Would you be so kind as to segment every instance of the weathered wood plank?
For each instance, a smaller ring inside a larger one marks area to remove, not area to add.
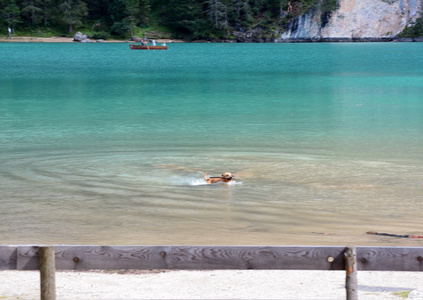
[[[17,247],[15,246],[0,246],[0,270],[15,270],[17,267]]]
[[[18,246],[17,253],[17,270],[38,270],[39,268],[39,253],[38,255],[39,247],[37,246]]]
[[[165,256],[168,268],[175,269],[299,269],[320,270],[343,269],[343,261],[342,252],[345,247],[252,247],[215,247],[211,246],[205,247],[197,247],[181,246],[169,248],[167,252],[161,254]],[[329,261],[329,257],[334,259]]]
[[[167,267],[165,260],[161,253],[166,250],[166,247],[144,246],[77,246],[71,247],[61,246],[56,248],[56,253],[57,269],[65,270],[69,269],[74,270],[97,269],[166,269]]]
[[[111,247],[97,246],[88,247],[83,246],[79,247],[56,247],[57,269],[75,269],[79,270],[86,269],[307,269],[316,270],[343,269],[342,257],[337,259],[332,262],[328,262],[327,257],[338,257],[344,248],[328,247],[257,247],[193,246],[120,246]]]
[[[359,270],[390,271],[423,271],[423,247],[357,247],[357,261]]]
[[[56,260],[56,268],[62,270],[117,269],[257,269],[277,269],[286,270],[290,269],[305,270],[344,270],[344,255],[345,247],[295,247],[277,246],[273,247],[257,246],[55,246]],[[357,247],[357,270],[386,271],[423,271],[423,248],[417,247]],[[37,270],[39,262],[37,246],[20,246],[16,247],[0,246],[0,269]]]
[[[56,260],[56,269],[61,270],[117,269],[191,269],[195,270],[216,269],[285,269],[308,270],[344,270],[344,260],[343,255],[344,247],[276,247],[254,246],[55,246]],[[18,269],[38,269],[38,256],[30,246],[18,250]]]

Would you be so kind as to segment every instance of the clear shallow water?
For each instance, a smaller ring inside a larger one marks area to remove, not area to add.
[[[0,232],[3,244],[55,243],[76,244],[237,244],[420,245],[422,241],[365,235],[369,230],[402,234],[422,234],[423,166],[423,45],[418,43],[332,44],[171,44],[168,51],[130,51],[127,44],[12,44],[0,44],[0,210]],[[201,178],[206,170],[213,177],[230,170],[238,178],[235,185],[204,185]]]

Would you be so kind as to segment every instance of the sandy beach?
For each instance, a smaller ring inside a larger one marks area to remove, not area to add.
[[[56,272],[56,279],[57,299],[172,299],[345,299],[344,279],[346,274],[341,271],[267,271],[237,270],[219,271],[150,271],[92,272]],[[358,273],[359,288],[358,295],[360,299],[405,299],[423,299],[423,273],[411,272],[363,272]],[[39,271],[0,271],[0,299],[39,299]]]
[[[76,42],[72,39],[74,38],[62,37],[37,37],[19,36],[13,37],[10,39],[6,36],[2,37],[0,37],[0,42],[22,42],[45,43],[71,43]],[[162,43],[164,42],[169,43],[184,42],[181,40],[159,39],[155,39],[157,43]],[[120,40],[109,39],[105,40],[101,40],[101,42],[112,43],[123,43],[130,42],[127,40]],[[98,42],[97,40],[93,40],[93,42]]]
[[[61,37],[34,37],[20,36],[16,36],[18,37],[13,37],[10,39],[7,37],[0,37],[0,42],[43,42],[50,43],[48,42],[61,43],[68,43],[73,42],[73,38]]]
[[[63,37],[36,37],[20,36],[16,36],[18,37],[13,37],[10,39],[7,37],[0,37],[0,42],[25,42],[44,43],[70,43],[74,42],[73,38]],[[119,40],[105,40],[101,42],[127,42],[129,41]],[[95,40],[93,40],[93,42],[98,42]]]

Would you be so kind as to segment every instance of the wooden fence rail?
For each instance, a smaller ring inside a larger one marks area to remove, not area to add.
[[[276,270],[346,270],[346,296],[348,300],[357,299],[357,271],[363,270],[374,271],[423,271],[423,248],[417,247],[358,247],[272,246],[48,246],[0,246],[0,270],[41,270],[41,299],[50,300],[55,299],[54,274],[55,270],[77,270],[128,269],[148,270],[152,269],[175,270],[207,270],[230,269]]]

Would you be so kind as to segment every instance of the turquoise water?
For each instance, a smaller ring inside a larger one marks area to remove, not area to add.
[[[419,245],[420,241],[365,235],[368,230],[407,234],[422,234],[423,166],[423,43],[269,44],[170,44],[167,51],[131,51],[126,43],[81,44],[39,43],[2,43],[0,47],[0,205],[0,234],[4,244],[54,243],[79,244],[399,244]],[[238,178],[235,185],[205,185],[202,178],[206,170],[212,177],[230,171]]]

